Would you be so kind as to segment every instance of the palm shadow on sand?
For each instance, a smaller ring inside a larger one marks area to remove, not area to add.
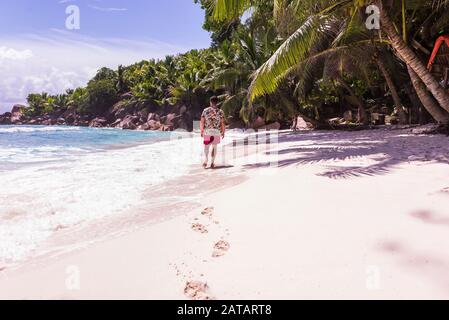
[[[393,130],[378,130],[365,132],[312,132],[304,134],[292,133],[281,136],[279,140],[281,149],[266,153],[270,155],[279,154],[280,159],[276,164],[265,162],[251,163],[243,167],[250,169],[269,167],[276,167],[297,166],[310,164],[321,163],[328,169],[317,175],[334,179],[344,179],[387,174],[398,165],[416,160],[425,161],[436,161],[442,163],[449,164],[449,138],[441,135],[419,135],[407,134],[403,131]],[[366,166],[339,166],[332,163],[339,164],[346,160],[354,160],[361,159],[368,156],[373,164]],[[282,142],[297,141],[299,145],[282,148]]]

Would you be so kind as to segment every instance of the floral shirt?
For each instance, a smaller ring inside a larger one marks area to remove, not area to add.
[[[224,112],[220,109],[218,108],[208,107],[203,111],[202,115],[205,119],[205,129],[212,130],[210,129],[221,130],[221,126],[222,122],[225,118]]]

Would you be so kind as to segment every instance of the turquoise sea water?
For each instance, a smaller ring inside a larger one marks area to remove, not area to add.
[[[138,131],[130,131],[111,129],[103,129],[72,127],[53,127],[31,126],[0,126],[0,169],[9,165],[9,169],[15,164],[29,164],[48,161],[62,160],[70,156],[77,156],[89,153],[108,150],[113,148],[128,147],[132,145],[145,143],[149,144],[157,142],[170,140],[171,136],[170,133],[160,132]]]
[[[158,201],[145,195],[149,188],[188,173],[193,163],[200,163],[201,143],[197,136],[186,134],[176,134],[161,132],[147,132],[68,127],[20,126],[0,126],[0,264],[23,259],[36,250],[59,229],[67,229],[104,218],[133,211],[137,207],[145,207],[149,201]]]

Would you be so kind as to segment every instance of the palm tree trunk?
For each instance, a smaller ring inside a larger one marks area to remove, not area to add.
[[[377,0],[380,10],[380,16],[383,30],[389,38],[392,46],[402,58],[406,64],[412,68],[419,78],[423,81],[425,85],[433,95],[443,109],[449,112],[449,95],[439,84],[419,58],[414,52],[403,40],[396,30],[392,21],[389,15],[382,5],[382,0]]]
[[[427,115],[427,118],[432,117],[428,113],[424,107],[413,86],[412,81],[404,87],[405,91],[410,101],[411,105],[409,115],[409,123],[414,124],[423,124],[428,123],[428,118],[426,121],[425,119]]]
[[[369,122],[369,118],[368,120],[366,109],[364,104],[362,100],[357,96],[349,85],[342,77],[338,76],[337,79],[339,83],[343,86],[354,99],[356,102],[358,108],[358,112],[357,121],[362,124],[367,125]]]
[[[395,85],[381,57],[377,57],[376,61],[381,72],[384,77],[392,95],[392,97],[398,112],[400,125],[401,124],[407,124],[407,116],[405,112],[399,95]]]
[[[418,76],[410,66],[408,66],[408,71],[414,88],[417,94],[423,105],[426,109],[437,122],[443,124],[449,124],[449,113],[445,112],[438,104],[432,96],[428,91],[424,84]]]

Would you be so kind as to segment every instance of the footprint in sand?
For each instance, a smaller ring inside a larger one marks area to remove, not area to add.
[[[54,229],[55,233],[56,232],[69,228],[67,226],[63,225],[57,225]]]
[[[200,213],[204,216],[208,217],[214,224],[218,225],[221,223],[217,220],[213,220],[213,216],[215,208],[213,207],[209,207],[207,208],[206,208]]]
[[[214,211],[214,207],[207,207],[209,208],[205,208],[201,213],[202,215],[210,217],[213,215]]]
[[[230,246],[230,245],[227,241],[221,240],[214,245],[214,250],[212,256],[213,257],[215,258],[220,257],[225,255],[228,250],[229,252]]]
[[[199,223],[196,223],[192,224],[192,225],[191,229],[197,232],[199,232],[203,234],[208,233],[208,231],[205,226]]]
[[[195,300],[213,300],[214,298],[206,292],[210,289],[209,288],[207,284],[199,281],[190,281],[188,282],[187,282],[184,290],[184,294],[189,298]]]
[[[195,300],[214,300],[215,298],[211,296],[208,292],[209,288],[207,283],[198,281],[187,281],[184,290],[184,294],[189,298]],[[212,256],[214,258],[223,256],[230,249],[230,245],[227,241],[221,240],[214,245],[214,250]],[[214,224],[218,225],[221,223],[217,220],[213,219],[214,211],[214,207],[209,207],[202,210],[201,215],[206,217],[210,219]],[[192,224],[192,230],[203,234],[208,233],[207,228],[202,224],[197,222]],[[175,269],[178,276],[183,274],[175,264]],[[199,219],[195,217],[194,221],[199,221]],[[188,273],[192,278],[192,271]],[[207,260],[203,260],[203,263],[207,263]],[[204,277],[204,274],[201,274],[201,277]],[[230,233],[226,230],[228,235]]]

